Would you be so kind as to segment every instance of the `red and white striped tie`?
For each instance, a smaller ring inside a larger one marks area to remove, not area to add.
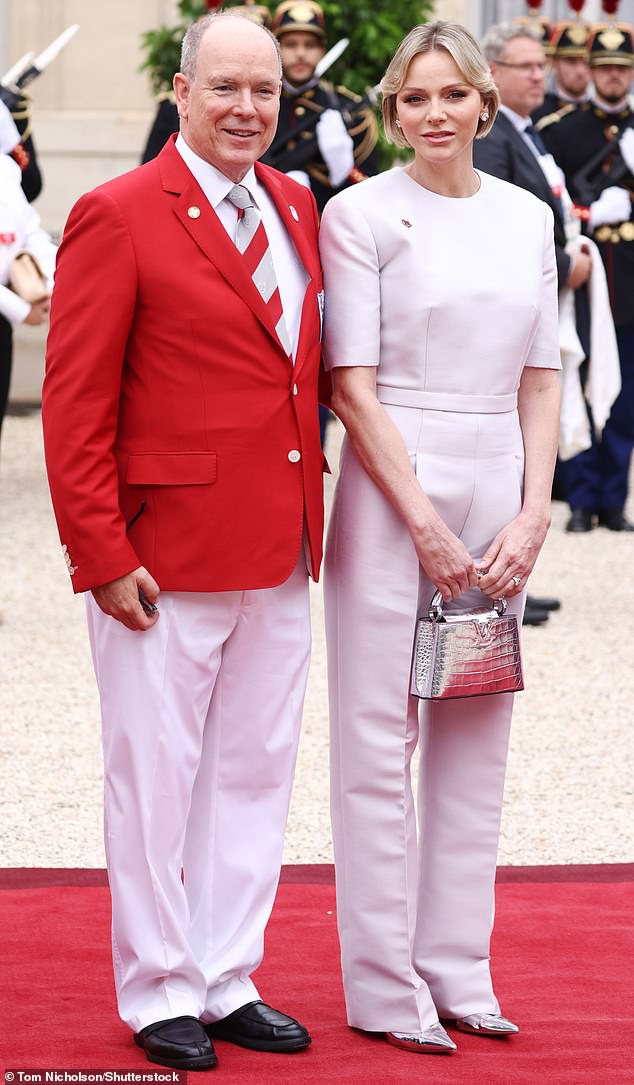
[[[291,350],[290,339],[284,317],[280,294],[267,235],[260,215],[247,188],[241,185],[235,185],[226,197],[238,210],[238,218],[235,241],[237,247],[244,257],[251,277],[268,308],[278,337],[286,353],[290,356]]]

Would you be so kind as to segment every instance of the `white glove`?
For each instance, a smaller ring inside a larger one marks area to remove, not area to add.
[[[619,141],[619,149],[623,159],[630,173],[634,174],[634,128],[629,127],[624,132]]]
[[[309,175],[305,171],[299,170],[289,170],[286,175],[294,180],[301,185],[310,189],[311,185]]]
[[[327,167],[330,181],[333,187],[339,187],[346,179],[354,167],[354,148],[353,141],[347,131],[341,113],[335,109],[326,109],[321,115],[316,127],[316,138],[321,155]]]
[[[589,226],[593,230],[602,225],[621,223],[630,219],[632,208],[632,204],[629,192],[625,189],[618,186],[612,186],[603,190],[598,199],[590,205]]]

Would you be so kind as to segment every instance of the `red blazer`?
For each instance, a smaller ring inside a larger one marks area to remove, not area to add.
[[[257,177],[266,187],[309,274],[294,368],[277,340],[263,300],[246,271],[244,261],[171,141],[157,159],[86,194],[71,211],[58,257],[43,395],[43,417],[47,468],[58,527],[75,591],[87,591],[144,565],[164,590],[217,591],[275,586],[288,578],[297,560],[305,525],[314,577],[319,574],[323,528],[322,453],[320,449],[317,398],[320,357],[320,293],[322,284],[317,245],[317,213],[311,192],[275,170],[256,163]]]

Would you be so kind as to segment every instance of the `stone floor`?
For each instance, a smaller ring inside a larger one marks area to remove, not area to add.
[[[564,534],[566,507],[555,502],[553,527],[530,584],[532,594],[558,594],[563,605],[544,627],[524,629],[526,691],[517,697],[500,847],[501,864],[631,862],[634,778],[634,579],[632,572],[634,537],[597,530],[581,537]],[[0,866],[104,866],[101,827],[101,771],[98,704],[88,651],[82,600],[71,593],[51,513],[44,476],[39,412],[35,411],[6,419],[0,466],[0,766]],[[326,684],[321,590],[313,585],[314,651],[297,774],[286,844],[286,863],[332,861],[328,807],[328,756]],[[335,464],[341,432],[336,424],[328,436],[328,453]]]

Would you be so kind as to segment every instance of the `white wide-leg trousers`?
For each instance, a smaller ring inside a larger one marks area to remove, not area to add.
[[[264,933],[278,882],[310,654],[310,616],[306,565],[303,555],[290,579],[276,588],[220,593],[160,593],[160,619],[149,632],[133,632],[101,612],[88,594],[87,612],[92,651],[101,700],[105,780],[105,842],[112,903],[113,960],[120,1015],[135,1032],[155,1021],[190,1014],[212,1022],[259,996],[250,976],[262,959]]]
[[[511,694],[422,705],[408,694],[416,613],[426,612],[434,589],[420,566],[410,537],[395,511],[366,474],[350,446],[345,443],[329,533],[326,561],[325,593],[331,711],[332,814],[342,966],[349,1024],[370,1031],[420,1031],[441,1017],[461,1017],[474,1012],[500,1012],[490,978],[489,947],[494,908],[494,882],[507,750],[513,699]],[[461,537],[475,560],[482,556],[496,532],[520,510],[523,453],[516,413],[478,416],[387,406],[403,435],[420,482],[447,524]],[[410,778],[411,756],[420,741],[421,756],[418,830]],[[476,589],[451,605],[463,607],[486,602]],[[509,601],[509,613],[522,612],[522,596]]]

